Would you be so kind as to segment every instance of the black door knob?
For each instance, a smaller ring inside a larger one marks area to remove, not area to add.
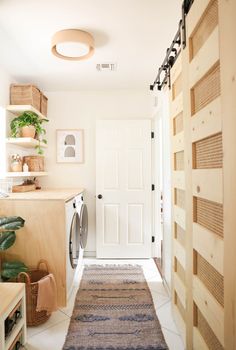
[[[96,197],[98,197],[98,199],[102,199],[102,195],[100,194]]]

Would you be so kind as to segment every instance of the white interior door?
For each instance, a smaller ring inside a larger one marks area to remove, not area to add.
[[[151,120],[101,120],[97,122],[96,143],[96,196],[97,258],[147,258],[151,256],[151,221],[152,216],[151,207]]]

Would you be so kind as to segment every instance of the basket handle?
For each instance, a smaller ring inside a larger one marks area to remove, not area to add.
[[[37,265],[37,269],[39,270],[40,269],[40,265],[43,264],[45,265],[47,273],[48,271],[49,273],[49,266],[47,261],[43,259],[39,260],[39,261]]]
[[[24,272],[20,272],[17,277],[17,281],[20,282],[21,282],[21,277],[27,278],[26,279],[26,284],[30,284],[31,283],[30,276],[26,273]]]

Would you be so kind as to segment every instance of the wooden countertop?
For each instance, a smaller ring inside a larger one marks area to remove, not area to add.
[[[60,189],[54,188],[56,189],[45,189],[19,193],[11,193],[10,192],[9,197],[3,198],[0,199],[3,200],[58,200],[67,201],[74,197],[75,196],[83,192],[84,190],[83,188],[69,189]]]
[[[25,284],[23,283],[7,283],[3,282],[5,283],[0,283],[0,301],[1,299],[0,306],[0,315],[3,315],[6,311],[14,299],[24,290],[25,286]]]

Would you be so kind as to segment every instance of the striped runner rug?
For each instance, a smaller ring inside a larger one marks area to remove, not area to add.
[[[79,289],[75,300],[75,304],[63,350],[159,350],[168,349],[162,332],[161,327],[155,312],[151,294],[146,281],[141,267],[136,265],[90,265],[85,267]]]

